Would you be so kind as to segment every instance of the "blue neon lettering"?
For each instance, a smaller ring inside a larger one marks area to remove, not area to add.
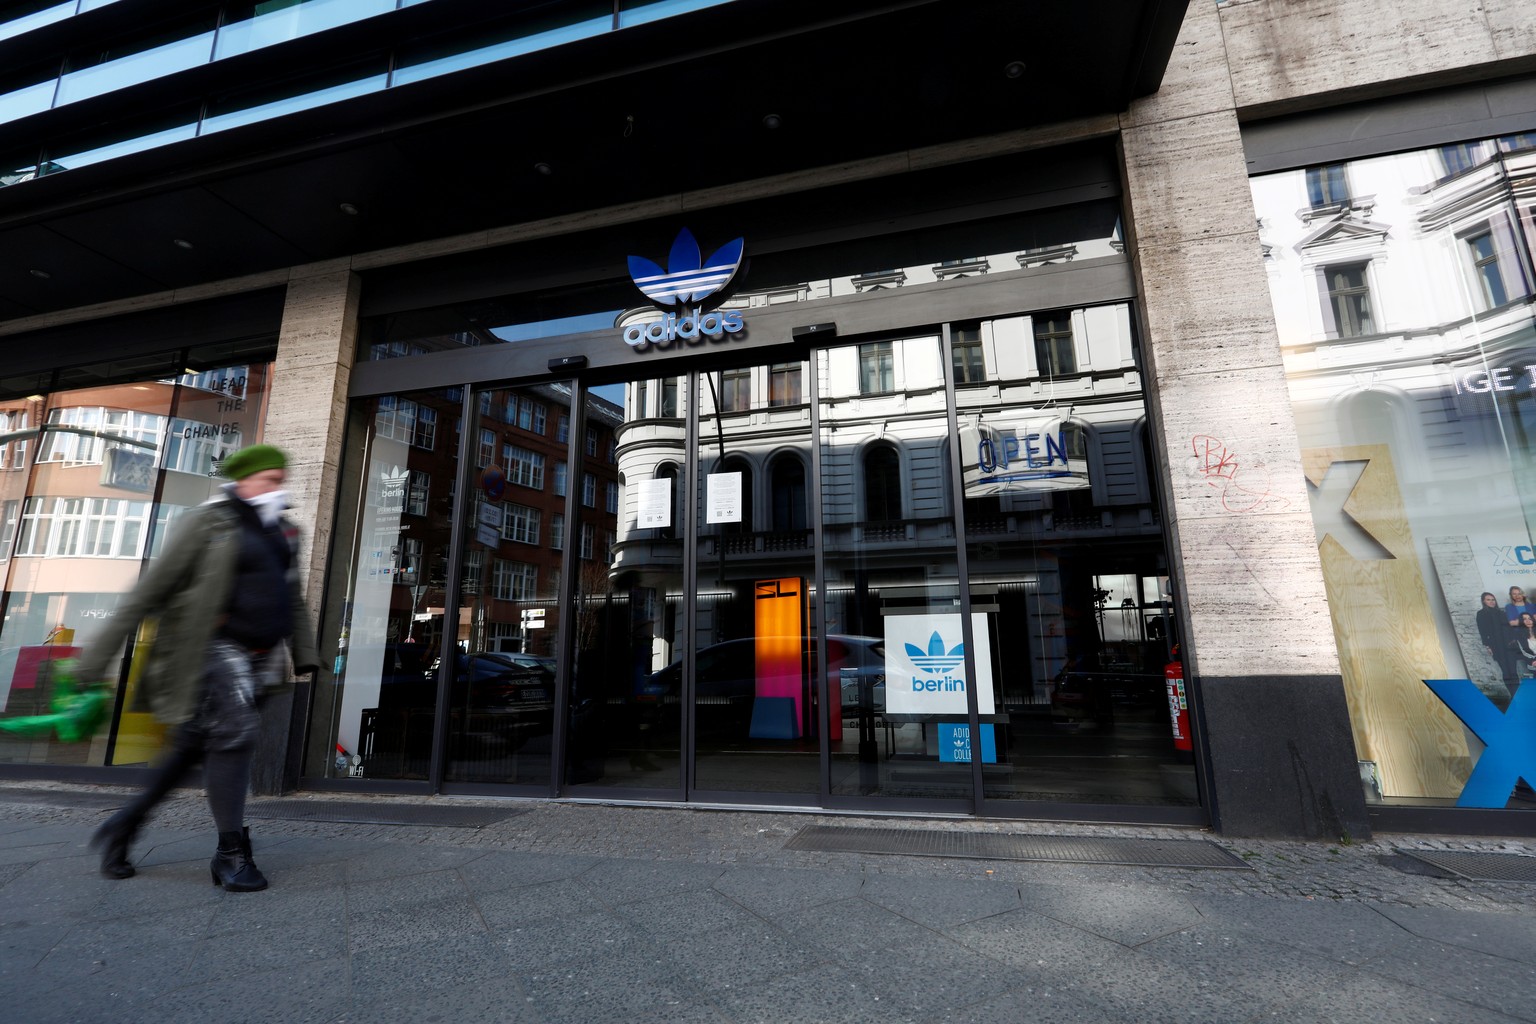
[[[1046,466],[1058,461],[1064,465],[1068,463],[1065,447],[1064,431],[1059,431],[1055,436],[1048,434],[1044,438],[1046,446]]]
[[[990,438],[983,437],[978,444],[978,465],[983,473],[992,473],[997,467],[994,444]]]

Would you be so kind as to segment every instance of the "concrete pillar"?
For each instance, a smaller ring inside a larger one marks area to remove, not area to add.
[[[1316,540],[1258,238],[1218,8],[1210,2],[1192,3],[1159,94],[1135,103],[1121,121],[1127,204],[1140,291],[1151,413],[1161,452],[1168,534],[1184,631],[1186,672],[1198,687],[1209,759],[1208,797],[1218,829],[1232,835],[1367,836],[1369,831]]]
[[[301,563],[313,622],[319,612],[338,496],[336,491],[345,427],[347,386],[356,355],[359,278],[342,263],[295,268],[289,284],[279,339],[264,437],[289,456],[288,488],[293,506],[290,514],[305,532]],[[309,687],[301,682],[290,697],[270,702],[263,712],[263,733],[252,778],[253,791],[262,795],[279,792],[296,784],[300,765],[300,743],[309,701]],[[322,669],[318,682],[329,678],[328,670]]]

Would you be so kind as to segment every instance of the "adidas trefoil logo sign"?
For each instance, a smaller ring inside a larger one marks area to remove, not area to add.
[[[740,267],[744,253],[744,239],[738,238],[727,243],[705,259],[697,241],[685,226],[679,233],[672,246],[665,269],[646,257],[630,255],[628,261],[630,276],[641,293],[661,307],[680,307],[660,319],[626,326],[623,335],[625,341],[640,352],[650,348],[666,348],[677,342],[696,344],[707,338],[716,339],[742,331],[746,325],[739,310],[704,310],[699,303],[723,290]]]
[[[964,644],[959,644],[946,654],[944,642],[939,632],[935,631],[931,636],[926,650],[911,643],[905,644],[906,652],[912,663],[926,672],[935,674],[946,673],[960,665],[964,659]]]
[[[961,615],[953,613],[923,613],[910,615],[894,614],[884,617],[887,656],[886,695],[888,712],[895,714],[936,714],[964,718],[967,714],[967,691],[971,682],[966,671]],[[980,714],[992,714],[995,706],[988,615],[976,612],[972,617],[972,631],[978,654],[976,661],[976,693]]]

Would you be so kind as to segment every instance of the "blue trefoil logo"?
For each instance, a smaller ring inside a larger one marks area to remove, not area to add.
[[[629,273],[638,290],[661,307],[679,307],[680,312],[669,312],[660,320],[628,325],[624,330],[624,341],[640,350],[653,346],[663,348],[678,340],[693,343],[741,331],[745,325],[740,310],[702,310],[697,304],[723,290],[739,270],[744,254],[744,238],[737,238],[723,245],[706,259],[691,231],[683,227],[674,241],[664,268],[646,257],[628,255]]]
[[[946,653],[944,640],[936,630],[930,637],[926,651],[911,643],[905,643],[905,649],[909,659],[915,666],[931,674],[944,674],[956,668],[964,659],[965,652],[963,642]]]
[[[641,292],[660,305],[667,306],[699,302],[723,289],[738,269],[743,257],[745,239],[737,238],[723,246],[704,261],[698,242],[685,226],[674,241],[665,270],[649,259],[632,255],[628,257],[630,275]]]
[[[963,671],[958,677],[949,673],[961,665],[965,657],[965,647],[963,643],[948,649],[939,631],[934,631],[929,639],[926,651],[917,645],[904,642],[905,652],[908,658],[924,674],[914,674],[911,679],[911,692],[918,693],[964,692],[967,686]]]

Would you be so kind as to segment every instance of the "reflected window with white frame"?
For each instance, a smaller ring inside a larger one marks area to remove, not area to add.
[[[158,446],[166,418],[157,414],[99,407],[71,407],[50,410],[47,420],[49,427],[66,428],[46,430],[39,446],[38,461],[72,464],[98,464],[102,461],[107,435],[134,439],[152,447]],[[218,428],[207,428],[216,433]]]
[[[1494,308],[1508,302],[1508,296],[1500,266],[1498,252],[1493,231],[1488,229],[1467,237],[1463,240],[1467,248],[1475,279],[1479,288],[1483,308]]]
[[[542,490],[544,485],[544,468],[545,460],[543,455],[514,445],[504,445],[502,450],[507,482],[537,490]]]
[[[952,334],[952,365],[955,385],[979,384],[986,382],[986,371],[982,348],[981,332],[979,325],[968,327],[957,327]]]
[[[1078,370],[1075,351],[1071,310],[1066,310],[1036,313],[1032,318],[1037,363],[1042,376],[1056,377],[1075,374]]]
[[[782,407],[802,404],[802,365],[799,361],[773,364],[769,367],[769,407]]]
[[[545,432],[546,426],[547,410],[544,404],[523,396],[514,396],[507,404],[507,422],[519,428],[542,436]]]
[[[721,413],[745,412],[751,408],[751,373],[750,368],[742,367],[721,372],[719,402]]]
[[[1367,274],[1369,263],[1361,263],[1326,266],[1323,271],[1329,306],[1326,312],[1332,317],[1332,335],[1338,337],[1358,337],[1375,333],[1370,290]]]
[[[483,548],[476,548],[466,553],[462,565],[461,594],[471,595],[480,593],[482,585],[484,556],[485,552]]]
[[[542,514],[539,509],[508,502],[503,508],[501,535],[505,540],[535,545],[539,543]]]
[[[1345,169],[1342,163],[1307,168],[1305,173],[1308,198],[1311,208],[1315,209],[1348,204],[1350,199]]]
[[[860,393],[866,394],[888,393],[894,391],[894,356],[893,343],[888,341],[863,344],[859,346],[860,382]]]
[[[0,443],[0,469],[24,469],[27,461],[27,440],[15,440]],[[0,435],[13,434],[27,429],[29,417],[28,412],[24,409],[0,412]]]
[[[430,475],[424,472],[412,470],[410,474],[405,511],[409,515],[424,516],[428,514],[428,506],[430,487]]]
[[[143,556],[143,545],[151,507],[150,502],[108,498],[35,497],[26,499],[14,554],[22,556],[119,558],[139,558]],[[8,507],[7,516],[14,516],[14,510]]]
[[[492,595],[495,599],[510,601],[535,599],[537,595],[537,566],[527,563],[512,560],[496,559],[493,566]]]

